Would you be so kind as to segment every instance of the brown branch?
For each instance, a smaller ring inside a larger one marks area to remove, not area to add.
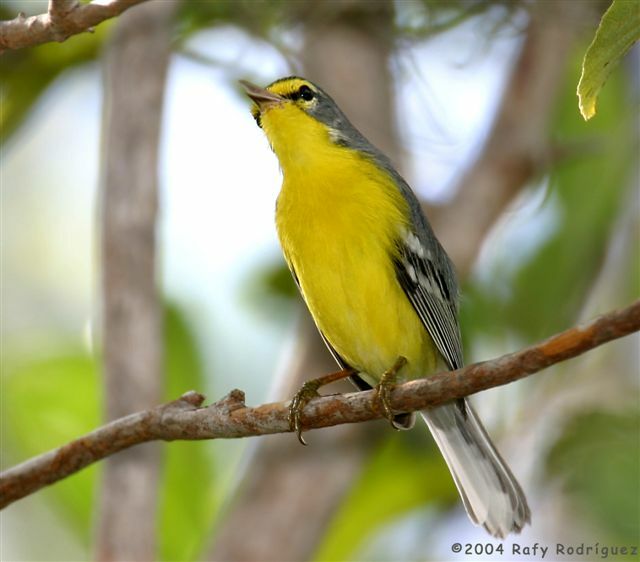
[[[16,49],[34,46],[53,41],[62,42],[74,35],[89,31],[93,31],[93,27],[106,20],[117,16],[129,8],[147,0],[112,0],[107,4],[101,4],[94,1],[84,5],[76,0],[49,0],[48,12],[27,18],[20,12],[16,18],[10,20],[0,21],[0,53],[9,49]]]
[[[27,461],[0,474],[0,509],[101,459],[138,444],[156,440],[194,440],[247,437],[289,432],[287,402],[265,404],[254,408],[245,407],[243,391],[233,390],[222,400],[206,407],[201,407],[205,397],[195,392],[188,392],[178,400],[118,419],[68,444]],[[395,387],[391,395],[391,405],[396,412],[419,410],[515,381],[540,371],[556,363],[569,359],[612,340],[620,338],[640,330],[640,299],[626,308],[605,314],[585,325],[572,328],[528,348],[484,362],[471,365],[453,372],[442,372],[427,378],[411,381]],[[327,396],[312,400],[305,408],[303,419],[306,428],[313,429],[348,423],[363,422],[381,417],[374,390],[347,394]]]

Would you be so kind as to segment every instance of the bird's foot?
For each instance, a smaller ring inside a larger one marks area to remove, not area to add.
[[[396,383],[398,373],[408,362],[406,358],[402,356],[400,356],[391,368],[384,372],[376,388],[378,399],[384,411],[385,416],[389,421],[394,429],[398,429],[395,420],[395,416],[390,405],[390,395]]]
[[[301,444],[308,445],[302,436],[303,427],[301,418],[304,408],[311,400],[320,396],[318,389],[323,386],[336,381],[353,375],[355,371],[351,369],[344,369],[344,370],[326,375],[319,378],[306,381],[294,396],[289,407],[289,413],[288,418],[290,430],[296,434]]]
[[[288,417],[290,430],[295,432],[301,445],[308,445],[302,436],[302,427],[301,418],[302,412],[307,403],[314,398],[319,397],[318,389],[321,385],[317,382],[321,379],[313,379],[315,380],[306,381],[294,396],[289,407],[289,415]]]

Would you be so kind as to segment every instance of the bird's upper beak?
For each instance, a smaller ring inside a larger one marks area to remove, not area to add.
[[[240,83],[244,88],[247,94],[255,103],[261,113],[268,108],[283,102],[284,98],[257,86],[245,80],[239,80]]]

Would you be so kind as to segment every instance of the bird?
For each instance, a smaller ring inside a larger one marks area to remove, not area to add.
[[[303,444],[301,414],[305,404],[318,394],[318,388],[337,379],[349,377],[359,390],[376,389],[385,414],[396,429],[411,429],[416,415],[394,413],[389,406],[389,390],[399,382],[425,377],[442,370],[455,370],[464,366],[458,315],[459,292],[454,266],[433,231],[413,191],[384,154],[374,146],[354,127],[329,94],[317,85],[299,76],[288,76],[261,88],[245,80],[239,81],[252,102],[252,114],[278,159],[283,180],[276,204],[276,228],[285,261],[321,335],[341,371],[305,382],[291,402],[289,422]],[[447,464],[470,520],[498,539],[520,531],[531,519],[529,505],[521,486],[487,434],[473,407],[464,398],[420,412]]]

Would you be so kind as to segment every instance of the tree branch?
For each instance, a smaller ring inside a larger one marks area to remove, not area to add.
[[[20,12],[17,17],[11,20],[0,21],[0,54],[6,50],[29,47],[53,41],[62,42],[72,36],[83,32],[92,31],[94,26],[106,20],[117,16],[129,8],[147,0],[112,0],[106,4],[95,1],[85,4],[80,3],[76,0],[49,0],[48,12],[27,18]]]
[[[288,402],[266,404],[253,408],[245,407],[243,391],[234,390],[221,400],[206,407],[201,407],[205,396],[192,391],[185,394],[178,400],[118,419],[78,439],[0,473],[0,509],[99,460],[140,443],[157,440],[193,440],[246,437],[288,432]],[[572,328],[530,347],[492,360],[471,365],[453,372],[444,372],[396,386],[391,393],[391,407],[397,412],[417,410],[437,405],[526,377],[554,364],[569,359],[610,341],[640,330],[640,299],[626,308],[605,314],[585,325]],[[326,396],[312,400],[305,408],[303,421],[306,428],[313,429],[348,423],[363,422],[381,417],[374,390],[347,394]]]

